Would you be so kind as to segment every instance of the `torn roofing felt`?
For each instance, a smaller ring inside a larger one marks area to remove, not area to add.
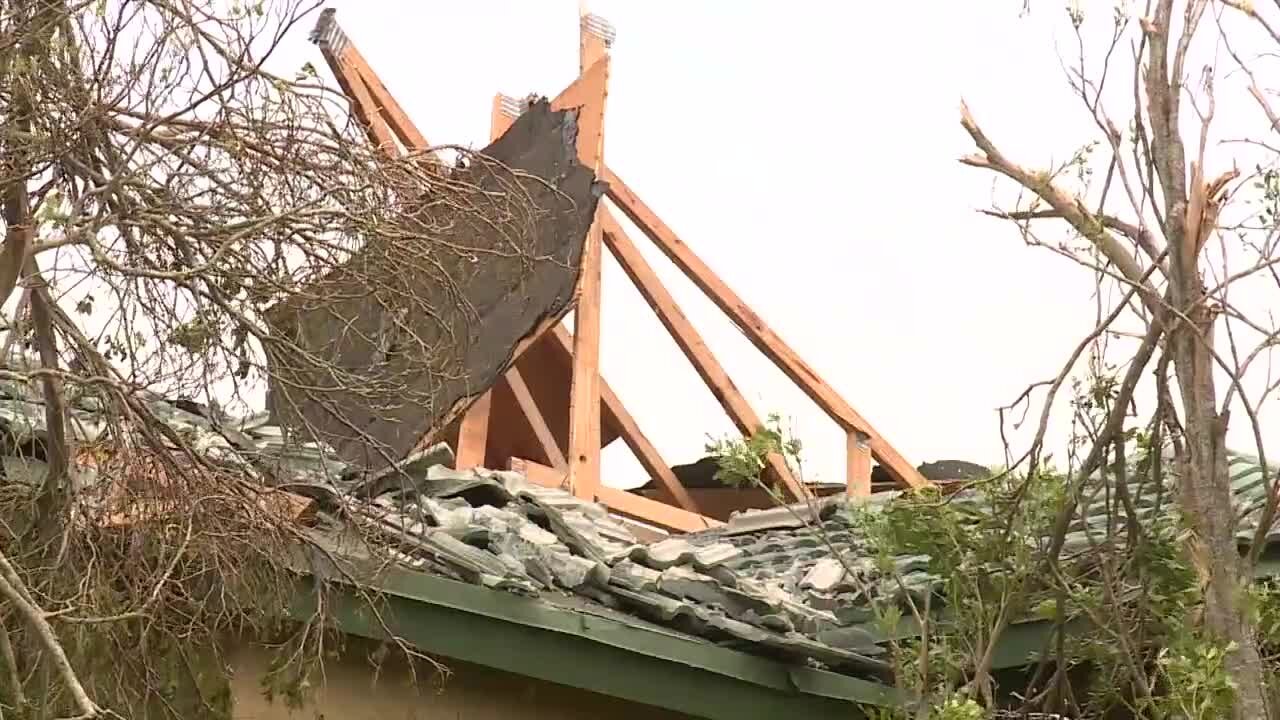
[[[420,239],[371,237],[349,262],[270,312],[271,330],[294,345],[279,343],[269,352],[272,374],[269,404],[274,421],[310,439],[326,442],[347,462],[374,468],[405,456],[426,436],[442,429],[508,370],[515,348],[567,313],[580,271],[584,242],[603,188],[590,169],[577,163],[577,111],[553,111],[545,100],[533,102],[504,135],[481,152],[468,168],[455,171],[447,180],[476,190],[459,199],[424,193],[420,217],[430,236]]]

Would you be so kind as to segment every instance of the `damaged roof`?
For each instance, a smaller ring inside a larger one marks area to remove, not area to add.
[[[629,616],[752,653],[867,678],[883,678],[887,672],[885,635],[872,610],[872,602],[895,604],[937,589],[941,579],[931,573],[928,555],[897,555],[888,573],[854,511],[876,513],[891,505],[901,493],[880,493],[859,501],[836,497],[811,505],[788,506],[737,514],[724,526],[649,543],[641,542],[597,504],[577,499],[566,491],[530,484],[519,473],[478,470],[460,472],[436,465],[412,476],[411,484],[362,508],[359,513],[393,544],[402,563],[427,572],[524,595],[545,597],[568,593]],[[1262,468],[1254,458],[1237,454],[1232,457],[1233,485],[1242,520],[1238,533],[1242,545],[1252,540],[1266,492]],[[1083,518],[1074,522],[1063,549],[1065,557],[1086,552],[1106,529],[1102,494],[1082,500]],[[1169,500],[1154,492],[1139,492],[1134,500],[1140,518],[1173,511]],[[964,491],[950,500],[979,513],[987,512],[984,499],[975,491]],[[1280,539],[1274,528],[1266,538],[1268,545]]]
[[[270,486],[282,487],[323,501],[314,532],[357,554],[362,550],[347,543],[356,525],[366,529],[404,568],[518,597],[546,611],[605,613],[618,622],[641,628],[659,627],[684,637],[803,667],[814,667],[870,681],[886,676],[885,639],[870,607],[873,600],[893,602],[933,590],[938,582],[927,555],[895,556],[888,576],[850,507],[873,513],[891,505],[899,493],[881,493],[857,502],[835,497],[810,506],[790,506],[738,514],[724,526],[645,544],[598,503],[584,501],[565,491],[533,484],[514,471],[451,470],[452,454],[446,446],[431,447],[377,473],[354,469],[321,444],[293,442],[262,416],[233,419],[197,405],[142,394],[150,410],[209,460],[242,468]],[[19,447],[37,447],[46,429],[39,396],[20,383],[0,383],[0,423]],[[1232,459],[1233,484],[1242,518],[1241,542],[1251,540],[1266,492],[1263,470],[1254,458],[1236,454]],[[71,398],[72,432],[81,442],[99,438],[105,425],[100,404],[92,397]],[[1103,522],[1093,499],[1086,498],[1064,549],[1067,554],[1085,549]],[[39,459],[3,457],[4,474],[39,479]],[[1139,492],[1134,500],[1140,514],[1166,513],[1169,503],[1156,494]],[[981,510],[982,499],[976,492],[964,491],[951,500]],[[1280,539],[1273,529],[1266,542]]]

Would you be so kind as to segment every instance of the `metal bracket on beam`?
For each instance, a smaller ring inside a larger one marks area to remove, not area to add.
[[[506,117],[513,118],[517,118],[525,112],[529,106],[529,98],[518,99],[504,94],[500,94],[499,99],[499,106],[500,110]]]
[[[350,42],[344,32],[337,24],[335,19],[336,9],[328,8],[321,12],[316,24],[309,35],[309,41],[334,54],[340,54]]]
[[[611,47],[616,38],[616,29],[610,22],[601,16],[594,14],[587,14],[581,17],[581,25],[584,30],[602,40],[606,48]]]

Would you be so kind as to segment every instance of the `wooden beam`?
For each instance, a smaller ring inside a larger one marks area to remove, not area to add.
[[[612,512],[631,517],[671,531],[686,532],[694,532],[724,525],[719,521],[694,513],[620,489],[602,486],[597,493],[597,499]]]
[[[554,435],[557,446],[568,456],[569,400],[572,377],[572,335],[567,323],[559,322],[563,329],[559,333],[547,332],[529,346],[513,366],[518,367],[544,419]],[[507,383],[499,383],[494,389],[500,391],[495,395],[493,411],[495,420],[490,429],[489,457],[490,467],[505,467],[506,457],[523,457],[550,465],[550,459],[543,454],[531,426],[527,424]],[[621,435],[603,383],[601,389],[601,447],[606,448]],[[567,345],[559,341],[558,333],[569,340]],[[502,448],[509,448],[510,452],[504,455]]]
[[[641,543],[650,544],[655,543],[670,537],[670,533],[665,530],[645,524],[628,517],[618,515],[614,518],[629,530]]]
[[[608,59],[601,53],[589,57],[592,61],[583,65],[590,68],[560,94],[552,104],[553,109],[579,108],[579,152],[585,163],[590,163],[602,149],[603,101],[607,96]],[[599,396],[599,404],[620,435],[649,475],[656,480],[682,508],[696,512],[697,506],[616,395],[599,374],[597,349],[596,369],[593,374],[598,388],[592,394]],[[520,100],[497,93],[491,105],[491,127],[497,137],[509,126],[518,110]],[[561,324],[553,329],[558,344],[570,358],[576,357],[576,336],[569,333]],[[598,260],[593,268],[584,253],[583,278],[598,278]],[[597,250],[600,237],[594,230],[588,237],[588,250],[594,243]],[[572,437],[575,425],[571,406],[570,433]],[[593,428],[582,428],[579,432],[591,433]],[[582,32],[584,38],[589,32],[584,24]],[[575,312],[575,323],[581,316],[581,312]],[[600,103],[593,102],[592,98],[600,98]],[[597,434],[595,442],[601,444]]]
[[[749,486],[737,487],[727,486],[716,488],[689,488],[688,491],[700,508],[699,513],[711,518],[727,521],[732,513],[755,509],[770,509],[778,507],[778,497],[760,486]],[[842,484],[837,487],[826,485],[805,487],[810,493],[819,498],[846,493],[846,487]],[[648,498],[665,501],[665,497],[658,488],[654,487],[649,489],[635,492]]]
[[[601,482],[600,452],[601,448],[600,418],[601,408],[599,373],[601,315],[601,233],[597,222],[588,233],[582,259],[582,267],[574,313],[573,354],[573,371],[570,391],[569,476],[570,487],[576,496],[592,499]]]
[[[720,521],[683,510],[630,492],[604,487],[599,499],[610,510],[616,512],[636,537],[648,543],[664,538],[655,528],[665,531],[692,532],[722,525]],[[566,483],[566,477],[563,472],[523,458],[511,458],[508,463],[508,469],[522,474],[528,481],[541,486],[562,489]],[[627,522],[628,517],[653,526],[652,528]]]
[[[672,470],[604,379],[599,377],[602,404],[612,416],[620,436],[644,469],[681,508],[696,513],[700,511],[697,501],[679,481]],[[572,337],[563,326],[557,326],[553,331],[559,344],[568,349],[572,344]]]
[[[577,145],[580,161],[600,175],[603,165],[603,124],[610,64],[609,56],[605,55],[584,72],[551,102],[552,110],[578,109],[578,126]]]
[[[613,171],[606,166],[601,173],[609,188],[608,195],[620,208],[738,327],[748,338],[821,408],[847,432],[858,431],[868,436],[872,454],[897,481],[912,487],[923,487],[931,484],[879,433],[764,323],[762,319],[707,266]]]
[[[509,458],[507,469],[520,473],[530,482],[546,487],[561,489],[565,487],[567,479],[565,472],[522,458]]]
[[[580,74],[593,65],[606,54],[614,39],[615,33],[613,26],[601,16],[587,13],[584,8],[580,8],[580,45],[579,49],[580,67]]]
[[[186,519],[173,502],[149,498],[132,498],[125,501],[126,507],[96,518],[100,527],[113,528],[130,527],[138,523],[164,520],[175,523]],[[258,507],[275,520],[289,523],[306,524],[314,519],[317,508],[315,500],[285,490],[269,489],[261,494],[257,500]]]
[[[601,487],[596,498],[611,511],[642,521],[667,530],[682,532],[694,532],[723,525],[720,521],[693,513],[623,490],[607,487]],[[562,487],[565,480],[564,474],[554,469],[524,459],[514,458],[509,462],[509,469],[522,473],[530,482],[547,487]]]
[[[537,405],[533,396],[518,367],[513,365],[505,376],[505,382],[515,398],[518,406],[531,427],[552,467],[561,472],[567,472],[567,461],[550,428]]]
[[[871,482],[872,460],[871,449],[866,436],[858,431],[849,431],[847,435],[847,495],[854,497],[864,497],[871,494]]]
[[[345,48],[346,61],[360,74],[375,102],[379,114],[406,149],[422,151],[429,147],[428,141],[409,118],[405,112],[353,44],[348,41]]]
[[[571,490],[579,497],[593,499],[600,484],[601,410],[599,377],[601,274],[601,234],[597,221],[588,232],[583,252],[574,312],[573,368],[570,392],[570,412],[568,474]],[[610,58],[606,54],[584,72],[551,103],[552,110],[577,109],[577,149],[580,162],[598,173],[603,164],[603,126]]]
[[[335,68],[335,74],[340,78],[345,76],[351,78],[345,83],[339,81],[347,95],[352,101],[353,110],[365,129],[366,133],[378,148],[394,159],[401,154],[392,134],[383,120],[376,112],[370,112],[370,108],[376,108],[376,104],[366,86],[354,70],[346,66],[343,61],[339,60],[332,64]]]
[[[518,113],[519,101],[499,93],[493,97],[491,109],[491,141],[495,140],[503,135],[511,126],[519,115],[513,115],[512,111]]]
[[[357,114],[370,132],[376,134],[375,143],[393,145],[391,132],[400,140],[406,150],[421,150],[428,147],[427,141],[410,120],[407,115],[336,21],[333,8],[322,11],[310,38],[320,47],[324,57],[347,96],[355,101]]]
[[[492,397],[491,391],[484,391],[465,412],[460,426],[455,466],[459,471],[484,466],[486,455]]]
[[[639,251],[606,208],[598,212],[598,221],[603,227],[606,244],[626,273],[734,423],[744,435],[749,437],[763,428],[763,424],[737,387]],[[796,500],[807,497],[804,488],[794,477],[782,457],[774,453],[767,458],[769,468]]]
[[[370,89],[352,59],[354,48],[334,19],[333,9],[323,10],[310,38],[320,47],[322,55],[345,94],[351,102],[353,111],[372,141],[392,158],[400,154],[392,134],[378,109],[380,105],[376,102]]]
[[[259,499],[259,504],[264,510],[278,518],[297,523],[307,522],[315,516],[317,505],[314,500],[288,491],[276,489],[265,493]]]

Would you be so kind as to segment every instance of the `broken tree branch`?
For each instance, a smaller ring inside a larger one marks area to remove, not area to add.
[[[101,711],[88,695],[66,655],[61,644],[41,609],[35,605],[25,585],[4,553],[0,549],[0,596],[4,596],[8,602],[31,627],[42,646],[52,660],[54,668],[69,691],[84,720],[97,717]]]
[[[1010,178],[1037,195],[1046,202],[1081,235],[1092,242],[1110,263],[1116,266],[1125,279],[1140,289],[1139,298],[1153,315],[1160,315],[1158,293],[1132,255],[1106,226],[1083,202],[1055,184],[1046,173],[1031,171],[1008,159],[987,136],[979,126],[966,105],[961,103],[961,123],[982,153],[962,157],[959,162],[974,167],[993,170]]]

